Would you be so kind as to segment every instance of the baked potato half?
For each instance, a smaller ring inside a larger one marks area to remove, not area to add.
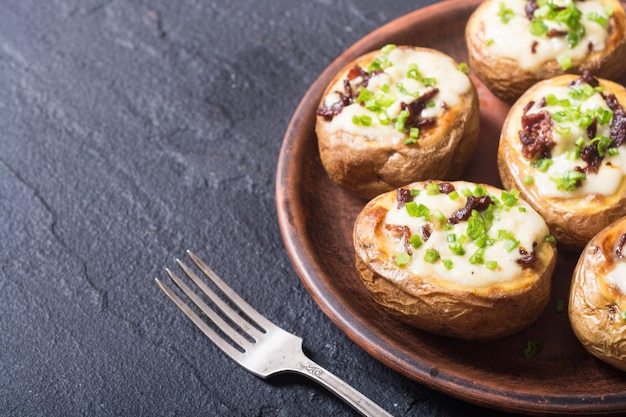
[[[503,124],[497,158],[500,176],[505,188],[517,188],[523,196],[543,217],[562,248],[570,250],[581,250],[599,231],[626,214],[626,89],[617,83],[593,77],[586,71],[582,76],[566,74],[536,83],[513,105]]]
[[[568,312],[571,326],[575,334],[587,351],[596,357],[619,369],[626,371],[626,216],[603,230],[588,243],[581,255],[573,275],[570,293]]]
[[[585,1],[561,0],[546,2],[531,0],[486,0],[472,14],[466,26],[466,39],[469,63],[474,74],[498,97],[510,104],[538,81],[566,73],[580,74],[587,69],[601,78],[616,79],[626,71],[626,16],[623,8],[618,0],[589,0]]]
[[[463,69],[452,58],[436,50],[415,47],[388,45],[383,48],[360,57],[340,71],[324,92],[317,112],[316,131],[321,162],[329,176],[335,183],[366,199],[413,181],[421,180],[459,178],[476,149],[479,129],[479,107],[476,89]]]
[[[531,324],[541,314],[549,300],[557,250],[550,237],[548,228],[541,216],[519,197],[516,191],[507,192],[489,185],[458,181],[450,182],[428,181],[414,183],[380,195],[368,202],[356,219],[353,234],[357,269],[363,282],[375,301],[395,317],[415,327],[438,334],[465,339],[488,340],[512,334]]]

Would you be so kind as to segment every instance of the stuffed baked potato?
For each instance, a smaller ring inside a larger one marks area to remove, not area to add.
[[[569,318],[574,333],[588,352],[615,367],[626,371],[626,216],[606,228],[591,240],[582,253],[573,275],[569,303]]]
[[[321,161],[330,178],[336,183],[360,196],[368,199],[378,194],[416,180],[459,178],[473,154],[477,143],[479,127],[479,110],[476,89],[463,69],[451,58],[436,50],[415,47],[388,45],[383,48],[360,57],[345,67],[327,87],[317,111],[316,130]]]
[[[438,334],[466,339],[492,339],[512,334],[531,324],[543,311],[550,297],[552,275],[556,260],[556,250],[545,222],[515,191],[507,192],[488,185],[460,181],[450,182],[427,181],[414,183],[380,195],[369,201],[356,219],[353,234],[357,268],[361,278],[374,300],[394,316],[415,327]]]
[[[626,89],[617,83],[592,77],[587,71],[582,76],[564,75],[539,82],[528,90],[512,107],[503,124],[497,159],[501,179],[505,187],[519,189],[523,197],[543,216],[560,245],[566,249],[580,250],[602,229],[626,214]]]
[[[510,104],[525,91],[538,81],[566,73],[580,73],[586,69],[603,78],[615,79],[626,72],[626,16],[623,8],[618,0],[590,0],[584,1],[564,0],[546,1],[524,0],[487,0],[478,7],[468,21],[466,28],[466,40],[470,65],[473,71],[494,94]]]

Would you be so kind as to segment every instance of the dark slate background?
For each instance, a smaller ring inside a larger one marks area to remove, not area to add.
[[[282,376],[265,381],[253,377],[224,356],[160,292],[152,280],[192,248],[264,314],[305,339],[305,348],[312,358],[346,380],[397,416],[501,415],[435,392],[381,365],[347,338],[317,307],[297,277],[282,242],[277,221],[274,190],[275,171],[282,138],[295,107],[313,81],[333,59],[361,37],[393,19],[435,1],[395,0],[330,1],[90,0],[4,0],[0,9],[0,416],[352,416],[350,409],[322,388],[299,376]]]

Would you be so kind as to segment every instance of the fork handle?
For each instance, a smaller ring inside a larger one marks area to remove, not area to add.
[[[393,417],[393,416],[357,390],[339,378],[316,363],[307,358],[298,362],[295,371],[304,375],[315,381],[323,386],[343,400],[361,414],[367,417],[375,417],[382,416]]]

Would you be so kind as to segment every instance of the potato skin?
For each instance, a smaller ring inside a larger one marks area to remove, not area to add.
[[[513,59],[495,56],[489,52],[486,40],[484,36],[485,30],[481,15],[491,2],[499,0],[489,0],[482,3],[469,18],[465,35],[468,52],[468,61],[473,73],[484,83],[491,92],[506,103],[511,104],[516,100],[529,88],[540,80],[551,78],[565,73],[578,74],[588,70],[599,77],[609,79],[616,79],[625,73],[626,69],[624,62],[626,58],[626,14],[619,1],[615,0],[604,0],[605,4],[613,6],[615,11],[610,21],[610,31],[605,50],[591,52],[584,61],[564,72],[556,60],[547,62],[535,71],[529,71],[524,69]]]
[[[616,245],[622,235],[626,234],[626,216],[603,230],[588,243],[581,255],[573,274],[570,292],[568,313],[571,326],[576,336],[588,352],[603,361],[621,370],[626,371],[626,322],[621,316],[621,312],[626,304],[626,294],[621,293],[618,289],[610,287],[605,280],[605,276],[608,266],[615,261],[615,251]]]
[[[548,198],[540,194],[534,184],[525,184],[524,176],[532,174],[522,156],[517,127],[523,113],[523,107],[527,104],[534,92],[549,83],[553,85],[564,86],[577,79],[578,75],[566,74],[548,80],[544,80],[531,87],[512,107],[503,125],[498,151],[497,163],[501,180],[506,189],[518,189],[521,193],[522,198],[532,205],[534,209],[542,215],[562,249],[576,251],[582,249],[599,231],[626,214],[626,181],[623,180],[616,193],[610,196],[590,195],[577,198]],[[609,92],[614,92],[623,107],[626,103],[626,89],[619,84],[606,80],[598,79],[601,85]]]
[[[376,302],[392,315],[407,324],[437,334],[471,340],[490,340],[513,334],[528,326],[540,316],[549,300],[551,291],[551,279],[556,263],[556,247],[543,241],[537,248],[537,262],[534,269],[525,268],[519,279],[512,282],[478,288],[465,286],[435,279],[428,276],[416,276],[406,269],[399,268],[377,241],[387,212],[395,203],[395,192],[389,192],[378,196],[367,204],[356,219],[353,234],[353,238],[356,255],[356,267],[364,284]],[[491,192],[498,189],[487,185],[482,185]],[[416,184],[410,184],[411,188],[421,188]]]
[[[460,177],[473,155],[477,144],[480,125],[479,102],[475,86],[470,81],[471,89],[462,96],[461,104],[448,109],[437,121],[436,126],[422,130],[417,144],[409,145],[375,140],[343,131],[334,133],[330,131],[328,122],[318,115],[316,122],[316,131],[321,162],[331,180],[342,187],[365,199],[370,199],[377,195],[410,182],[429,179],[455,179]],[[349,69],[358,64],[365,68],[380,51],[373,51],[352,62],[339,72],[323,94],[323,98],[330,92],[332,87]],[[412,47],[415,51],[426,51],[430,53],[445,56],[442,52],[426,48]]]

